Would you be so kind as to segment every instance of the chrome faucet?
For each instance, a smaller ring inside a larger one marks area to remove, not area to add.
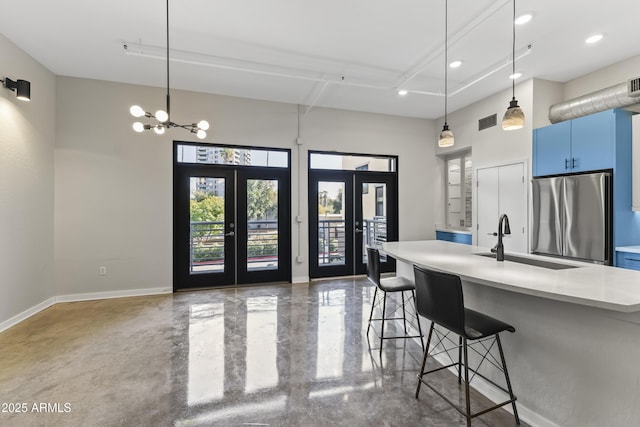
[[[510,229],[508,217],[506,214],[502,214],[499,219],[497,237],[498,235],[498,241],[495,247],[494,246],[491,250],[492,253],[496,253],[496,261],[504,261],[504,248],[502,238],[505,235],[511,234]],[[504,233],[503,230],[503,220],[504,222]],[[496,235],[496,233],[493,234]]]

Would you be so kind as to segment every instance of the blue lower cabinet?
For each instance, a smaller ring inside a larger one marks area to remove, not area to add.
[[[471,234],[440,231],[436,231],[436,239],[446,241],[471,245],[472,241],[472,237]]]
[[[618,267],[631,269],[640,271],[640,253],[628,252],[616,251],[616,266]]]

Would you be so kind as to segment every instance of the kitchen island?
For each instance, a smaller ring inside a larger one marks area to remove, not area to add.
[[[516,334],[503,334],[507,362],[522,418],[532,425],[547,426],[568,426],[637,425],[640,413],[640,272],[618,268],[540,256],[517,254],[525,262],[539,265],[508,261],[500,262],[481,255],[488,253],[489,249],[441,241],[419,241],[415,242],[391,242],[383,244],[383,251],[397,259],[397,275],[413,278],[413,264],[428,268],[460,275],[463,282],[466,306],[506,321],[516,328]],[[479,382],[478,389],[491,398],[500,398],[490,386]]]

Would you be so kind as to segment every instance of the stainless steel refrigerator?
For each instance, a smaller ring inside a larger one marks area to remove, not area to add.
[[[611,191],[612,178],[609,172],[600,172],[532,179],[533,211],[532,241],[531,249],[532,253],[566,257],[594,262],[612,266],[612,206]]]

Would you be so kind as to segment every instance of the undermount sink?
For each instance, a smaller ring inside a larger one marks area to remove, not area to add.
[[[538,267],[556,270],[569,269],[574,268],[578,268],[578,266],[557,263],[549,261],[534,259],[523,257],[507,254],[504,255],[504,260]],[[491,253],[478,253],[477,255],[495,259],[497,254]]]

